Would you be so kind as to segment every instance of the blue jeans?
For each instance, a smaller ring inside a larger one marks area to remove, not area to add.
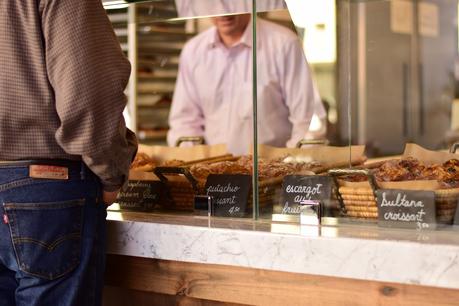
[[[103,285],[103,276],[105,265],[105,230],[106,208],[101,199],[101,190],[98,178],[80,162],[70,162],[69,167],[69,180],[34,179],[29,177],[28,165],[0,166],[0,256],[0,306],[56,306],[79,305],[85,306],[100,305]]]

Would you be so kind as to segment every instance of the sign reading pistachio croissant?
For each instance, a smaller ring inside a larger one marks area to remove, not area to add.
[[[247,215],[246,212],[247,204],[249,197],[249,193],[251,189],[251,175],[216,175],[212,174],[208,176],[205,188],[206,194],[212,197],[212,211],[214,216],[231,217],[243,217]]]

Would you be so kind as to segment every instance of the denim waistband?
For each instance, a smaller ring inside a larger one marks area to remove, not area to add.
[[[6,161],[0,161],[0,171],[15,168],[27,168],[32,165],[44,165],[53,166],[66,167],[68,170],[69,179],[81,178],[82,180],[96,178],[95,174],[81,161],[66,160],[58,159],[40,159],[38,160],[28,160]]]

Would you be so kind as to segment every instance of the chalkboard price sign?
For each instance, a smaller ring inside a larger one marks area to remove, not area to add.
[[[209,175],[205,186],[206,194],[212,197],[212,211],[214,216],[233,217],[242,217],[246,216],[246,210],[251,188],[251,176],[247,175]]]
[[[420,229],[432,229],[436,227],[436,217],[434,195],[434,191],[391,190],[377,190],[378,220],[379,225],[387,227],[394,227]]]
[[[129,181],[127,186],[123,189],[121,191],[118,196],[117,201],[122,209],[128,209],[146,211],[151,210],[155,205],[159,203],[160,197],[163,189],[164,191],[162,182],[158,181],[139,181]]]
[[[282,190],[283,190],[283,202],[282,214],[292,214],[297,215],[301,213],[301,204],[305,204],[307,201],[316,200],[316,201],[329,200],[331,196],[332,185],[333,183],[332,178],[327,176],[309,176],[291,175],[284,178]]]

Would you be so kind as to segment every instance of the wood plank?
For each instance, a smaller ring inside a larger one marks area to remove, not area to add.
[[[416,306],[429,305],[459,305],[459,290],[445,289],[419,286],[377,282],[271,271],[218,265],[197,264],[113,255],[109,255],[107,261],[106,283],[111,286],[178,296],[182,296],[213,301],[253,305],[285,306],[289,305],[325,305],[329,306],[356,305],[392,305]]]
[[[104,293],[103,306],[245,306],[240,304],[229,303],[197,299],[183,296],[174,296],[150,292],[146,292],[122,288],[106,286],[104,289]]]

